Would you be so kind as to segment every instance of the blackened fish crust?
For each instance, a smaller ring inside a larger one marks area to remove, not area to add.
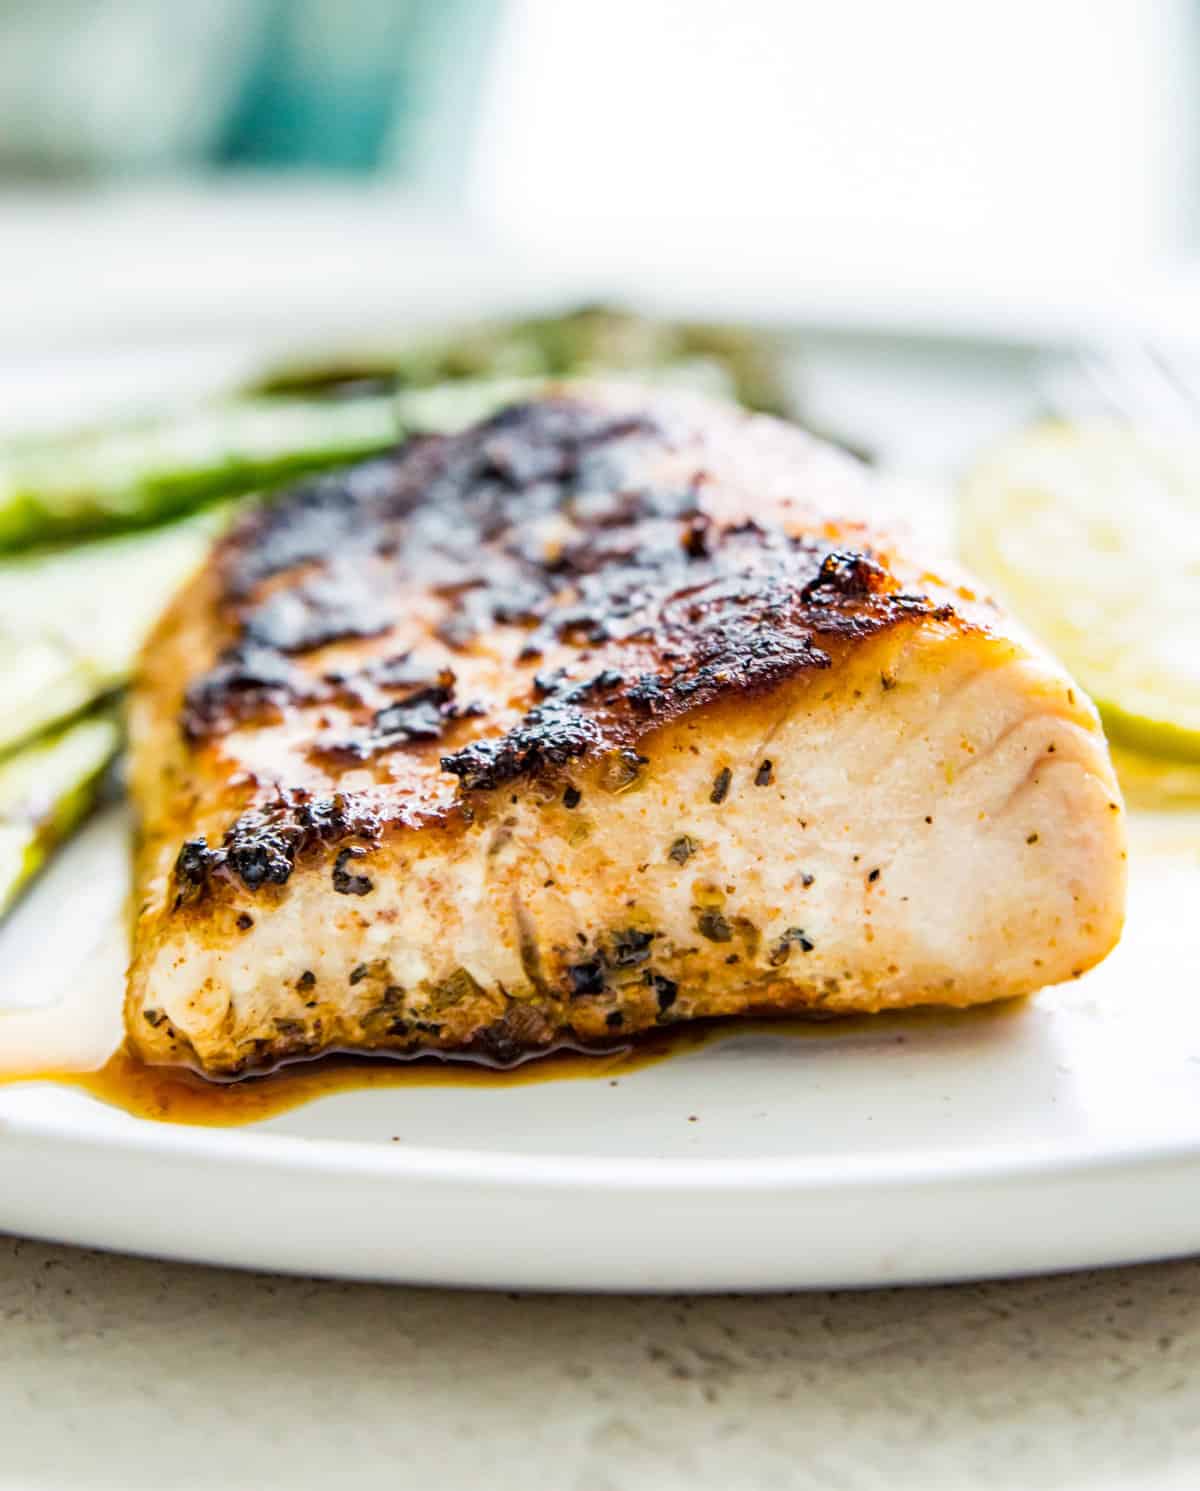
[[[453,651],[464,652],[498,626],[520,626],[528,633],[521,655],[532,667],[553,646],[631,663],[582,677],[572,668],[530,683],[528,709],[500,731],[482,726],[468,741],[440,754],[441,766],[469,791],[490,790],[594,753],[629,748],[648,730],[729,693],[753,693],[799,672],[829,667],[828,643],[866,638],[903,620],[951,612],[903,589],[879,556],[766,520],[721,521],[706,509],[705,450],[694,431],[658,414],[615,413],[580,396],[521,403],[456,436],[415,438],[390,455],[308,481],[243,521],[218,552],[221,612],[230,639],[217,662],[187,690],[182,726],[198,743],[293,705],[313,704],[345,687],[296,666],[304,655],[338,640],[386,634],[399,619],[385,604],[405,584],[424,582],[445,607],[435,635]],[[385,751],[441,738],[463,714],[487,720],[487,705],[428,690],[389,700],[347,735],[315,745],[328,764],[361,762]],[[654,466],[692,441],[697,447],[685,479],[655,477]],[[530,536],[546,523],[562,528],[562,542],[543,545]]]

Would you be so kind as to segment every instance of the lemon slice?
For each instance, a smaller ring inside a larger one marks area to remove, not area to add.
[[[959,540],[964,557],[1044,642],[1057,652],[1097,702],[1112,738],[1133,749],[1176,761],[1200,762],[1200,435],[1150,433],[1113,420],[1069,424],[1049,422],[1035,426],[996,449],[969,474],[961,494]]]

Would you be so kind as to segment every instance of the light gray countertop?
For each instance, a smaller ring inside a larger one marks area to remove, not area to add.
[[[0,1487],[2,1491],[275,1487],[567,1488],[571,1491],[694,1488],[921,1488],[1133,1488],[1144,1491],[1200,1486],[1200,1261],[982,1285],[856,1293],[704,1298],[504,1295],[343,1284],[183,1267],[0,1237]]]

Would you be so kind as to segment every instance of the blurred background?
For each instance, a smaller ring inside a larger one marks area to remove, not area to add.
[[[738,0],[187,0],[0,0],[0,331],[5,349],[175,329],[205,332],[345,317],[436,314],[496,299],[552,301],[559,293],[616,294],[754,317],[979,329],[1034,335],[1114,320],[1177,326],[1194,305],[1200,93],[1200,20],[1194,0],[907,0]]]

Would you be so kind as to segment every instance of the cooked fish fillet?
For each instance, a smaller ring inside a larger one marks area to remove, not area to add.
[[[959,1006],[1021,994],[1080,973],[1110,950],[1122,924],[1125,850],[1121,802],[1095,712],[1079,689],[967,584],[870,522],[875,480],[858,464],[783,423],[707,401],[602,385],[560,390],[454,436],[416,439],[389,456],[307,483],[245,519],[170,609],[144,652],[132,702],[133,790],[141,815],[136,936],[127,1000],[128,1036],[144,1058],[231,1076],[332,1048],[458,1051],[505,1062],[563,1040],[594,1042],[693,1017],[751,1012],[864,1011],[931,1003]]]

